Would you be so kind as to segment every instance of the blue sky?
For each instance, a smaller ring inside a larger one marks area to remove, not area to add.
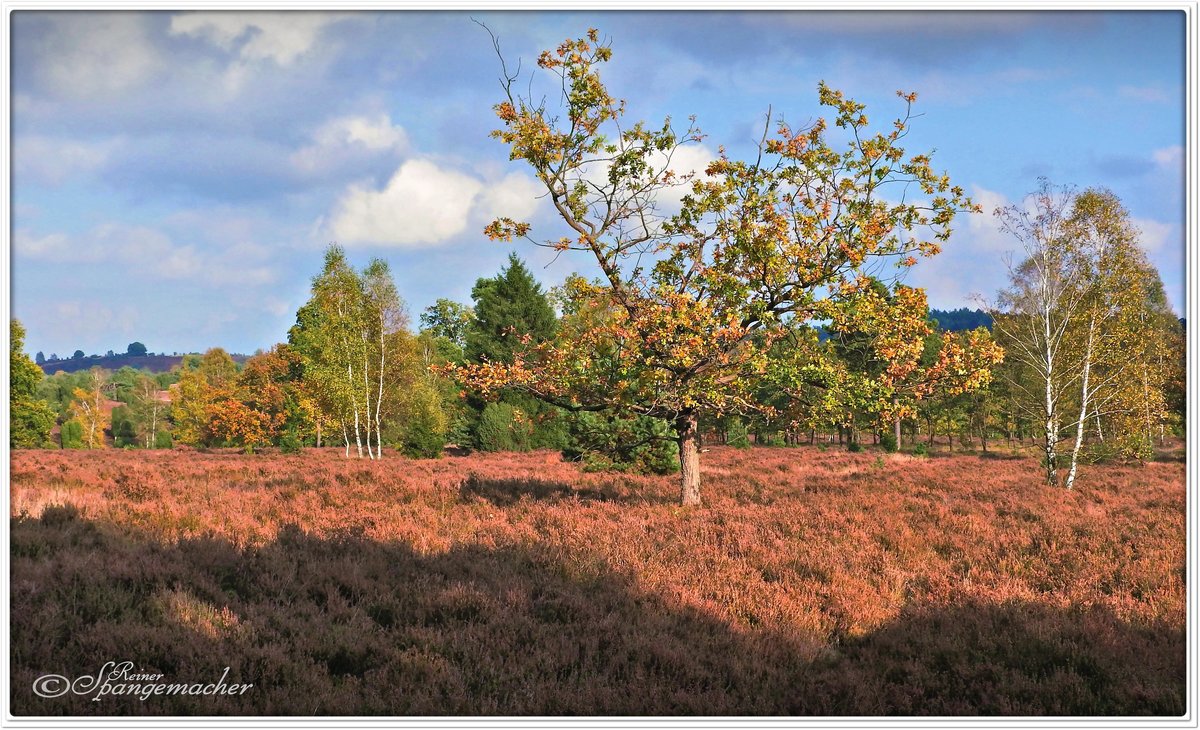
[[[495,274],[513,247],[547,287],[573,270],[590,271],[586,261],[526,245],[489,243],[480,232],[498,214],[532,221],[536,231],[553,231],[553,217],[530,176],[489,134],[500,93],[498,64],[486,33],[466,13],[405,11],[361,13],[124,12],[110,13],[16,11],[12,15],[12,313],[26,325],[29,352],[118,351],[135,338],[154,351],[196,351],[215,346],[246,353],[283,341],[329,241],[341,242],[359,264],[376,255],[388,260],[413,319],[439,296],[466,302],[475,279]],[[990,210],[1017,202],[1045,175],[1054,183],[1108,187],[1125,202],[1178,313],[1184,306],[1185,26],[1182,12],[514,12],[474,13],[498,35],[506,56],[531,63],[539,51],[597,26],[615,48],[604,78],[634,118],[684,120],[693,113],[708,138],[687,156],[698,165],[723,144],[733,157],[751,155],[767,109],[796,125],[820,115],[815,88],[821,79],[866,104],[872,119],[884,124],[902,112],[896,89],[920,93],[909,151],[935,150],[933,160],[990,212],[960,219],[943,253],[916,266],[905,282],[926,287],[932,307],[974,306],[971,295],[993,296],[1006,280],[1005,253],[1017,246],[998,229]]]

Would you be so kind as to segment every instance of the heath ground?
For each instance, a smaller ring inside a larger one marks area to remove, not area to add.
[[[336,450],[254,455],[190,451],[15,451],[11,463],[12,708],[15,714],[388,715],[777,715],[975,714],[1178,715],[1185,711],[1185,480],[1182,459],[1086,467],[1074,492],[1042,486],[1036,459],[994,455],[915,456],[817,448],[713,448],[702,456],[703,507],[679,508],[677,478],[588,473],[554,453],[482,454],[416,461],[392,454],[378,462],[342,458]],[[40,675],[83,676],[122,659],[172,682],[214,682],[222,675],[254,687],[235,696],[38,697],[31,688]]]

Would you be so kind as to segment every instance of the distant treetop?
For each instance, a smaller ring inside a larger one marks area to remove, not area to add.
[[[992,319],[989,314],[979,309],[971,310],[963,307],[953,310],[947,310],[929,309],[929,319],[936,322],[937,327],[941,330],[950,332],[974,330],[980,327],[985,327],[990,331],[992,327]]]

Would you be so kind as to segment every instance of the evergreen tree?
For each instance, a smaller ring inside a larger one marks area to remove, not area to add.
[[[472,290],[475,318],[467,329],[465,339],[465,356],[468,361],[512,363],[516,352],[525,344],[524,339],[528,334],[528,345],[548,341],[557,329],[556,317],[547,297],[524,264],[515,254],[510,254],[507,265],[496,277],[478,280]]]
[[[514,254],[510,254],[507,265],[493,278],[479,279],[473,288],[474,317],[466,328],[464,355],[468,362],[512,363],[523,348],[545,342],[553,337],[557,329],[557,318],[547,295],[521,260]],[[518,439],[518,450],[533,448],[563,448],[567,440],[565,417],[560,410],[526,394],[506,390],[499,398],[512,409],[500,409],[489,414],[489,428],[495,427],[503,415],[512,412],[520,414],[518,421],[503,427],[521,433],[532,431],[525,440]],[[476,444],[486,450],[495,450],[497,441],[490,431],[485,444],[482,436],[477,434]],[[472,399],[471,404],[475,410],[481,412],[486,404],[480,399]]]

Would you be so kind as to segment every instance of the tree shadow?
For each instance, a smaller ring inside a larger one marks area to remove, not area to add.
[[[12,623],[11,706],[15,715],[969,715],[1180,715],[1184,710],[1184,633],[1164,624],[1132,625],[1102,607],[1067,611],[1031,603],[912,605],[879,630],[857,637],[838,631],[818,641],[799,635],[730,625],[703,612],[639,588],[639,581],[604,564],[530,545],[457,546],[443,552],[419,550],[406,543],[373,540],[354,528],[320,537],[289,526],[267,544],[243,547],[210,535],[164,544],[114,524],[84,519],[71,508],[50,508],[39,518],[12,519]],[[227,682],[254,683],[246,693],[230,696],[87,696],[38,697],[31,689],[36,678],[49,672],[73,679],[118,660],[132,661],[139,672],[164,674],[162,682],[215,683],[228,666]]]
[[[1002,452],[994,450],[984,452],[976,452],[974,455],[982,459],[1002,461],[1023,461],[1029,459],[1029,455],[1025,454],[1006,452]]]
[[[609,502],[651,504],[661,503],[665,500],[658,496],[634,489],[618,480],[611,479],[595,484],[571,484],[567,482],[526,477],[484,477],[472,472],[460,485],[460,500],[466,502],[483,499],[499,507],[511,506],[525,500],[541,502],[575,501],[580,502]]]

